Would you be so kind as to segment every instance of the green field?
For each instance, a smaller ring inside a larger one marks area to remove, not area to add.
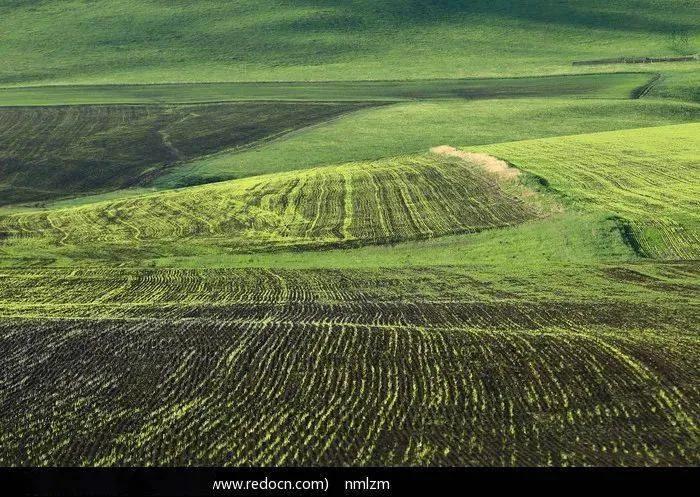
[[[693,103],[650,99],[634,100],[586,100],[553,98],[516,100],[510,99],[475,101],[402,103],[375,109],[367,109],[328,124],[246,151],[226,151],[195,159],[172,168],[153,180],[152,185],[162,188],[170,188],[219,180],[318,166],[424,152],[433,146],[447,143],[472,146],[552,136],[699,121],[700,106]]]
[[[598,98],[632,98],[650,81],[654,73],[639,72],[510,78],[448,79],[401,81],[357,81],[226,83],[184,84],[39,86],[4,88],[0,89],[0,103],[4,106],[30,105],[127,104],[198,103],[236,101],[398,101],[429,99],[472,99],[553,96],[572,96]]]
[[[109,262],[120,252],[130,261],[139,251],[151,255],[165,249],[183,253],[186,243],[236,252],[249,252],[293,248],[387,243],[509,226],[544,214],[543,209],[511,185],[502,186],[478,166],[459,159],[432,154],[428,156],[401,157],[386,161],[357,163],[290,173],[282,173],[75,207],[10,215],[0,219],[4,250],[21,254],[56,249],[62,256],[78,251],[76,259],[100,257]]]
[[[0,3],[0,186],[0,466],[589,466],[698,466],[700,459],[700,62],[573,65],[574,61],[630,57],[695,55],[700,44],[696,1],[364,1],[49,1]]]
[[[640,129],[501,144],[485,147],[491,154],[507,160],[521,169],[543,178],[548,188],[560,194],[582,209],[599,209],[618,215],[628,226],[632,245],[644,256],[668,259],[698,259],[700,255],[700,214],[698,201],[700,194],[698,155],[700,148],[700,123],[686,125]]]
[[[109,465],[113,464],[336,465],[418,464],[447,465],[689,464],[697,462],[697,335],[688,328],[700,317],[686,294],[697,287],[697,266],[678,264],[606,266],[595,277],[615,290],[578,299],[553,291],[548,279],[571,288],[572,280],[566,270],[535,276],[540,285],[534,298],[523,288],[455,267],[390,271],[285,270],[11,270],[3,275],[3,369],[15,388],[6,393],[14,406],[33,405],[3,412],[2,463]]]
[[[224,81],[290,81],[384,79],[413,79],[535,75],[590,70],[588,66],[572,66],[572,61],[629,56],[670,56],[696,53],[700,44],[697,31],[698,5],[692,0],[622,0],[612,3],[602,0],[580,0],[573,2],[491,0],[422,2],[413,0],[294,1],[268,0],[165,2],[154,0],[71,0],[60,2],[3,2],[0,8],[0,30],[3,34],[0,57],[5,63],[0,79],[6,86],[43,83],[142,83]]]

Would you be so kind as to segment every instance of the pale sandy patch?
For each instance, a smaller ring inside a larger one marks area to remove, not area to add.
[[[456,157],[467,160],[489,172],[495,174],[501,178],[509,180],[516,178],[521,173],[518,169],[509,166],[506,162],[484,153],[467,152],[448,145],[442,145],[429,149],[433,153]]]

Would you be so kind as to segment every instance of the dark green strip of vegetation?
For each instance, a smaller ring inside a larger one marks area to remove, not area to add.
[[[526,97],[577,96],[620,98],[629,98],[635,89],[647,83],[652,75],[645,73],[610,73],[596,74],[513,78],[392,81],[277,82],[260,82],[143,85],[94,85],[28,87],[0,89],[0,106],[150,103],[192,103],[249,100],[356,101],[396,101],[417,99]]]

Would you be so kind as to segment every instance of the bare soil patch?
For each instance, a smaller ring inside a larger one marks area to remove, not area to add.
[[[471,162],[481,167],[488,172],[494,174],[503,179],[510,180],[519,176],[520,172],[517,168],[511,167],[504,161],[490,155],[483,153],[467,152],[448,145],[442,145],[429,149],[433,153],[457,157]]]

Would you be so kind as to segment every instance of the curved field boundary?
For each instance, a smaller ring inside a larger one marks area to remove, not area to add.
[[[455,99],[574,96],[604,98],[630,98],[635,89],[647,83],[652,74],[630,72],[512,78],[451,79],[440,80],[292,82],[266,82],[118,85],[89,85],[0,88],[0,106],[38,105],[123,104],[130,103],[196,103],[257,100],[352,101],[400,101],[422,99]]]
[[[466,101],[448,100],[437,102],[407,102],[361,111],[297,136],[286,135],[282,140],[242,153],[224,153],[201,160],[197,159],[167,170],[153,182],[152,186],[162,189],[206,183],[261,174],[402,155],[408,153],[419,153],[436,145],[447,143],[457,146],[488,144],[554,136],[700,121],[700,106],[666,100],[614,100],[544,98],[539,99]]]
[[[292,131],[367,107],[373,104],[330,102],[324,103],[300,102],[240,102],[236,103],[197,105],[108,105],[0,107],[0,205],[64,197],[132,186],[144,179],[143,175],[156,175],[163,167],[223,150],[231,150],[274,139]]]

